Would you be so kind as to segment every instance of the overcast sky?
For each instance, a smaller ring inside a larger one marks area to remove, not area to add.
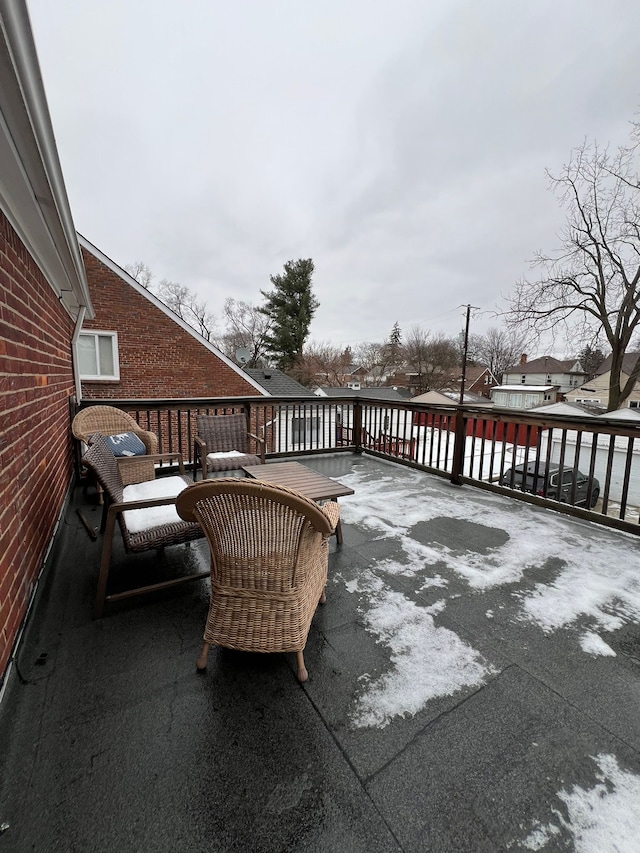
[[[77,230],[120,265],[144,260],[158,280],[168,278],[190,287],[219,316],[226,296],[258,304],[286,260],[311,257],[315,264],[314,291],[321,304],[311,325],[311,339],[341,345],[386,338],[396,320],[403,331],[418,323],[435,334],[457,335],[464,325],[464,305],[473,304],[472,333],[500,324],[492,316],[538,249],[553,250],[563,217],[545,177],[545,168],[558,169],[586,136],[615,145],[628,141],[629,124],[640,108],[639,0],[385,0],[182,0],[27,0],[68,193]]]

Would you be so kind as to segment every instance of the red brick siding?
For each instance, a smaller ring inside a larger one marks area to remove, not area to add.
[[[82,249],[92,303],[96,314],[92,322],[85,321],[83,328],[118,332],[120,380],[107,382],[83,381],[82,386],[82,399],[135,399],[244,396],[260,394],[257,390],[197,340],[89,252]]]
[[[15,636],[24,616],[34,582],[41,567],[72,473],[72,459],[68,399],[74,392],[71,351],[73,323],[4,215],[0,211],[0,409],[2,416],[0,427],[0,673],[4,672]]]

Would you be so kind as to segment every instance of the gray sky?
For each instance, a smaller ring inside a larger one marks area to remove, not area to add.
[[[218,316],[226,296],[261,304],[261,292],[287,260],[310,256],[315,262],[314,291],[321,304],[311,326],[311,339],[342,345],[386,338],[396,320],[404,332],[417,323],[434,333],[457,334],[464,324],[463,304],[478,306],[470,331],[482,333],[498,322],[490,315],[528,268],[535,249],[553,250],[564,217],[547,185],[544,168],[558,169],[586,136],[616,145],[628,140],[629,124],[640,108],[639,0],[351,0],[224,0],[27,0],[76,229],[122,266],[140,259],[152,269],[156,282],[165,277],[191,287]]]

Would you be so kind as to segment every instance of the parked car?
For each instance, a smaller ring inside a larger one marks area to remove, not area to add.
[[[575,500],[572,500],[574,485],[574,467],[566,467],[561,470],[557,464],[552,464],[547,467],[545,462],[536,460],[527,463],[525,472],[525,465],[521,464],[507,470],[500,479],[500,485],[517,489],[567,503],[587,505],[588,500],[590,509],[596,506],[600,492],[600,483],[595,477],[590,478],[577,469],[575,473]]]

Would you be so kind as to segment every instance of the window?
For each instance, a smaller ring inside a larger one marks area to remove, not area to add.
[[[494,392],[493,399],[497,406],[506,406],[507,402],[507,392]]]
[[[319,437],[320,421],[320,417],[293,417],[291,422],[292,426],[292,443],[306,446],[310,446],[314,440],[317,441]]]
[[[629,402],[629,408],[634,409],[640,409],[640,401],[638,400],[632,400],[630,401]]]
[[[521,384],[526,384],[526,375],[521,375]]]
[[[77,346],[78,367],[81,379],[108,380],[119,379],[118,345],[117,333],[113,332],[83,332],[79,335]]]

